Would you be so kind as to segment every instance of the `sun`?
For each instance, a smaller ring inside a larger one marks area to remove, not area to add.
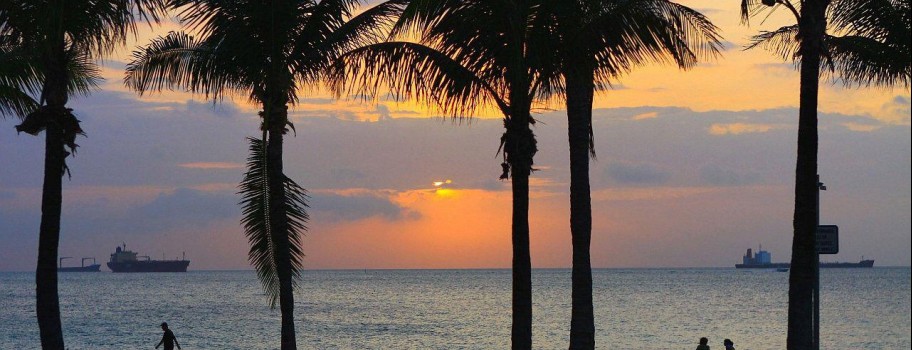
[[[435,188],[435,193],[437,196],[446,198],[456,196],[456,190],[451,188],[448,186],[454,182],[449,179],[440,181],[433,181],[433,185]]]
[[[442,188],[442,186],[447,185],[452,183],[452,180],[448,179],[447,180],[441,181],[435,181],[433,182],[433,186],[437,188]]]

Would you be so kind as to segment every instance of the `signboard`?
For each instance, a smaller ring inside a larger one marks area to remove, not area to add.
[[[839,250],[838,229],[838,225],[818,225],[816,234],[817,236],[817,254],[837,254]]]

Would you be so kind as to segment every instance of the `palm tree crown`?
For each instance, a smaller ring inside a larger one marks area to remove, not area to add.
[[[823,40],[824,50],[822,57],[825,74],[835,81],[839,81],[848,86],[872,86],[887,87],[899,85],[909,88],[912,77],[912,66],[910,56],[912,18],[909,0],[833,0],[827,9],[828,31]],[[754,36],[748,48],[762,47],[774,52],[786,60],[799,61],[801,56],[798,32],[800,26],[796,24],[783,27]],[[745,1],[742,14],[745,20],[752,14],[758,14],[764,9],[762,5]],[[799,18],[800,3],[792,4],[788,3]]]
[[[273,307],[278,303],[282,313],[282,349],[296,349],[293,318],[293,291],[298,282],[303,264],[302,236],[307,220],[305,190],[284,174],[282,154],[283,136],[293,126],[288,117],[288,106],[297,103],[299,88],[318,86],[329,63],[344,50],[376,40],[375,31],[389,24],[389,20],[399,9],[394,3],[372,7],[354,17],[359,0],[308,0],[274,1],[267,5],[259,0],[173,0],[170,4],[184,25],[192,34],[173,32],[153,40],[148,46],[133,52],[133,60],[127,67],[125,84],[140,93],[167,88],[181,88],[217,101],[228,95],[241,94],[260,106],[262,139],[250,139],[251,149],[247,172],[240,186],[244,216],[242,222],[251,245],[249,255]]]

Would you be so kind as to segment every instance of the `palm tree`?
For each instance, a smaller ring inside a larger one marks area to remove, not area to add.
[[[818,188],[817,169],[818,138],[817,127],[818,86],[822,67],[826,67],[833,76],[848,85],[872,85],[889,86],[902,84],[908,87],[910,79],[910,21],[909,0],[763,0],[742,0],[742,18],[744,22],[767,6],[775,8],[781,6],[787,8],[796,19],[796,24],[755,36],[751,47],[764,46],[777,52],[786,59],[798,61],[800,72],[800,95],[799,118],[792,253],[790,275],[787,349],[819,348],[814,327],[815,283],[818,278],[816,243],[816,232],[818,213],[816,198]],[[827,19],[832,20],[834,36],[827,33]]]
[[[385,3],[352,17],[359,0],[296,0],[263,2],[251,0],[172,0],[168,5],[177,12],[183,24],[197,36],[175,31],[159,38],[133,53],[133,60],[127,67],[125,83],[140,94],[152,90],[179,87],[219,102],[227,94],[243,94],[263,108],[260,112],[262,139],[250,139],[251,156],[248,160],[248,170],[240,186],[243,210],[242,223],[251,246],[249,256],[273,308],[278,303],[282,315],[281,349],[296,349],[293,313],[294,309],[293,291],[299,280],[303,256],[301,237],[307,221],[305,190],[283,173],[283,137],[293,126],[288,117],[288,107],[298,101],[298,87],[318,85],[328,63],[343,50],[375,40],[375,30],[383,27],[398,10],[396,3]]]
[[[7,0],[0,3],[0,38],[33,67],[26,75],[24,91],[30,91],[32,83],[40,84],[40,96],[37,109],[32,110],[16,129],[34,135],[46,130],[44,177],[42,199],[42,212],[39,235],[39,248],[36,272],[36,310],[43,349],[64,349],[57,285],[57,263],[62,197],[62,177],[68,170],[64,159],[76,149],[75,138],[82,130],[71,109],[66,106],[69,97],[74,94],[87,94],[98,76],[97,59],[110,53],[135,31],[137,20],[158,20],[163,3],[159,0],[124,0],[90,1],[38,0]]]
[[[592,127],[592,106],[595,89],[602,89],[637,66],[653,61],[674,63],[684,70],[693,67],[699,58],[716,56],[720,49],[720,38],[716,28],[701,14],[691,9],[666,0],[577,0],[549,2],[557,23],[555,33],[558,37],[558,69],[551,74],[561,74],[565,86],[554,90],[563,93],[566,99],[571,176],[570,193],[571,215],[570,221],[573,251],[572,274],[572,304],[570,338],[570,349],[593,349],[595,332],[592,297],[592,279],[590,259],[591,228],[592,224],[589,178],[589,156],[595,157]]]
[[[536,141],[531,128],[534,122],[531,112],[532,104],[547,92],[539,70],[550,56],[542,54],[551,43],[544,39],[550,18],[540,15],[542,1],[524,0],[412,0],[405,8],[388,41],[358,48],[342,56],[333,67],[329,85],[339,94],[351,93],[363,96],[376,96],[380,86],[388,87],[395,99],[416,99],[420,102],[437,107],[445,114],[459,118],[486,107],[496,107],[504,116],[505,132],[500,140],[503,158],[501,179],[510,179],[512,183],[513,300],[512,305],[512,348],[530,350],[532,341],[531,263],[529,241],[529,178],[533,170],[533,158],[537,150]]]

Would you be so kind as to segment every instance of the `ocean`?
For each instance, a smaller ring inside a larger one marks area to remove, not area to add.
[[[509,349],[510,340],[510,270],[322,270],[305,272],[294,300],[298,349]],[[152,349],[161,337],[160,322],[168,322],[184,349],[279,349],[280,314],[270,306],[253,271],[193,271],[186,273],[116,274],[107,272],[60,274],[60,295],[65,341],[68,349]],[[771,270],[711,269],[596,269],[593,274],[597,349],[694,349],[700,337],[708,337],[712,349],[722,349],[722,339],[731,338],[739,350],[785,349],[788,274]],[[877,269],[826,269],[821,272],[821,341],[823,349],[912,349],[910,310],[910,267]],[[535,349],[566,349],[568,345],[571,292],[569,269],[540,269],[533,272],[534,311],[533,340]],[[0,350],[40,349],[34,306],[34,278],[32,273],[0,273]]]

